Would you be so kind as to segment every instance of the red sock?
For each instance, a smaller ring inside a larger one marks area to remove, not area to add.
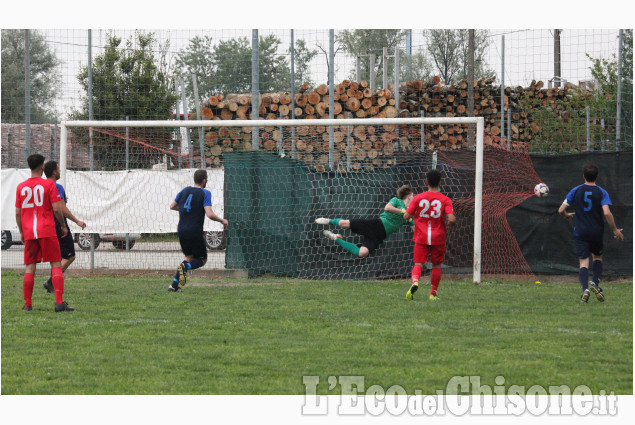
[[[417,264],[413,267],[412,272],[412,283],[417,282],[420,280],[422,272],[422,266]]]
[[[54,267],[52,270],[52,283],[54,288],[55,298],[55,302],[60,305],[63,301],[64,283],[64,278],[63,273],[61,267]]]
[[[431,290],[430,294],[436,296],[437,289],[439,285],[441,278],[441,269],[437,267],[433,267],[435,268],[432,268],[431,277]]]
[[[23,279],[23,291],[25,303],[25,306],[32,306],[32,297],[34,285],[34,273],[25,273]]]

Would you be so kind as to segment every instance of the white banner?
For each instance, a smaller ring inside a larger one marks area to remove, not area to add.
[[[180,190],[193,184],[194,169],[170,171],[133,170],[127,171],[95,171],[91,172],[67,171],[65,188],[68,200],[68,207],[75,217],[87,223],[86,231],[92,233],[169,233],[176,232],[179,216],[178,212],[169,209],[170,204]],[[29,169],[2,169],[2,230],[17,230],[15,219],[15,198],[17,185],[31,176]],[[212,193],[212,207],[217,216],[224,217],[224,201],[223,197],[224,173],[223,169],[210,169],[208,173],[207,189]],[[222,230],[222,224],[206,218],[203,230]],[[69,221],[72,231],[76,233],[80,230],[73,222]]]

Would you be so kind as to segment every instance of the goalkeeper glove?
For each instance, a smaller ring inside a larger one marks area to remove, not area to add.
[[[402,215],[406,213],[406,209],[402,208],[401,211],[401,213]]]

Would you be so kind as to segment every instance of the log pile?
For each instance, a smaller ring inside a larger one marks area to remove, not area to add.
[[[335,86],[333,100],[335,118],[375,118],[418,117],[423,113],[427,117],[464,117],[468,115],[468,84],[466,79],[452,85],[443,84],[438,76],[426,81],[418,80],[402,83],[399,88],[400,93],[398,106],[390,88],[373,92],[366,81],[356,82],[345,80]],[[352,169],[359,170],[366,166],[393,166],[395,151],[409,152],[421,150],[421,134],[419,126],[386,126],[335,126],[334,131],[334,162],[343,168],[349,160]],[[525,105],[534,105],[563,115],[567,113],[564,106],[569,100],[568,87],[546,89],[542,81],[533,81],[529,87],[506,87],[504,99],[505,120],[507,124],[507,111],[511,111],[511,146],[519,149],[533,140],[540,131],[540,126],[533,121],[530,110]],[[327,126],[297,127],[293,138],[289,128],[264,126],[260,129],[259,140],[260,149],[274,153],[293,152],[294,157],[321,170],[328,163],[329,133]],[[304,83],[295,95],[294,102],[289,92],[266,93],[259,96],[258,112],[261,120],[282,119],[329,119],[329,87],[324,83],[310,90]],[[474,114],[485,118],[485,145],[497,144],[507,146],[507,138],[501,139],[500,86],[493,86],[494,78],[484,78],[474,82]],[[207,129],[205,139],[207,160],[216,165],[222,162],[222,153],[252,150],[251,127],[224,128]],[[204,120],[251,120],[253,106],[250,94],[219,94],[209,98],[200,112]],[[450,150],[468,148],[468,126],[458,125],[426,125],[424,143],[427,149]]]

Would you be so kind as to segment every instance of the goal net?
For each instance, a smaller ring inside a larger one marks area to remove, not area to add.
[[[377,218],[402,184],[410,184],[416,194],[427,189],[425,174],[434,166],[442,172],[441,191],[452,199],[458,223],[447,235],[445,273],[472,274],[478,282],[482,274],[527,275],[532,273],[506,220],[506,212],[529,197],[539,179],[523,146],[516,143],[511,151],[490,144],[484,146],[483,119],[477,118],[368,119],[239,121],[75,121],[62,123],[60,166],[73,213],[90,225],[80,237],[88,239],[91,267],[114,269],[174,269],[181,257],[176,230],[179,214],[167,208],[180,189],[193,183],[193,172],[199,168],[207,168],[214,212],[230,222],[225,232],[218,223],[205,220],[210,252],[205,268],[247,270],[250,276],[271,274],[313,279],[379,279],[408,277],[412,267],[413,243],[409,225],[391,235],[368,258],[357,258],[321,233],[325,228],[341,234],[344,240],[359,245],[363,239],[349,230],[314,223],[315,218]],[[100,246],[89,243],[99,238]]]

